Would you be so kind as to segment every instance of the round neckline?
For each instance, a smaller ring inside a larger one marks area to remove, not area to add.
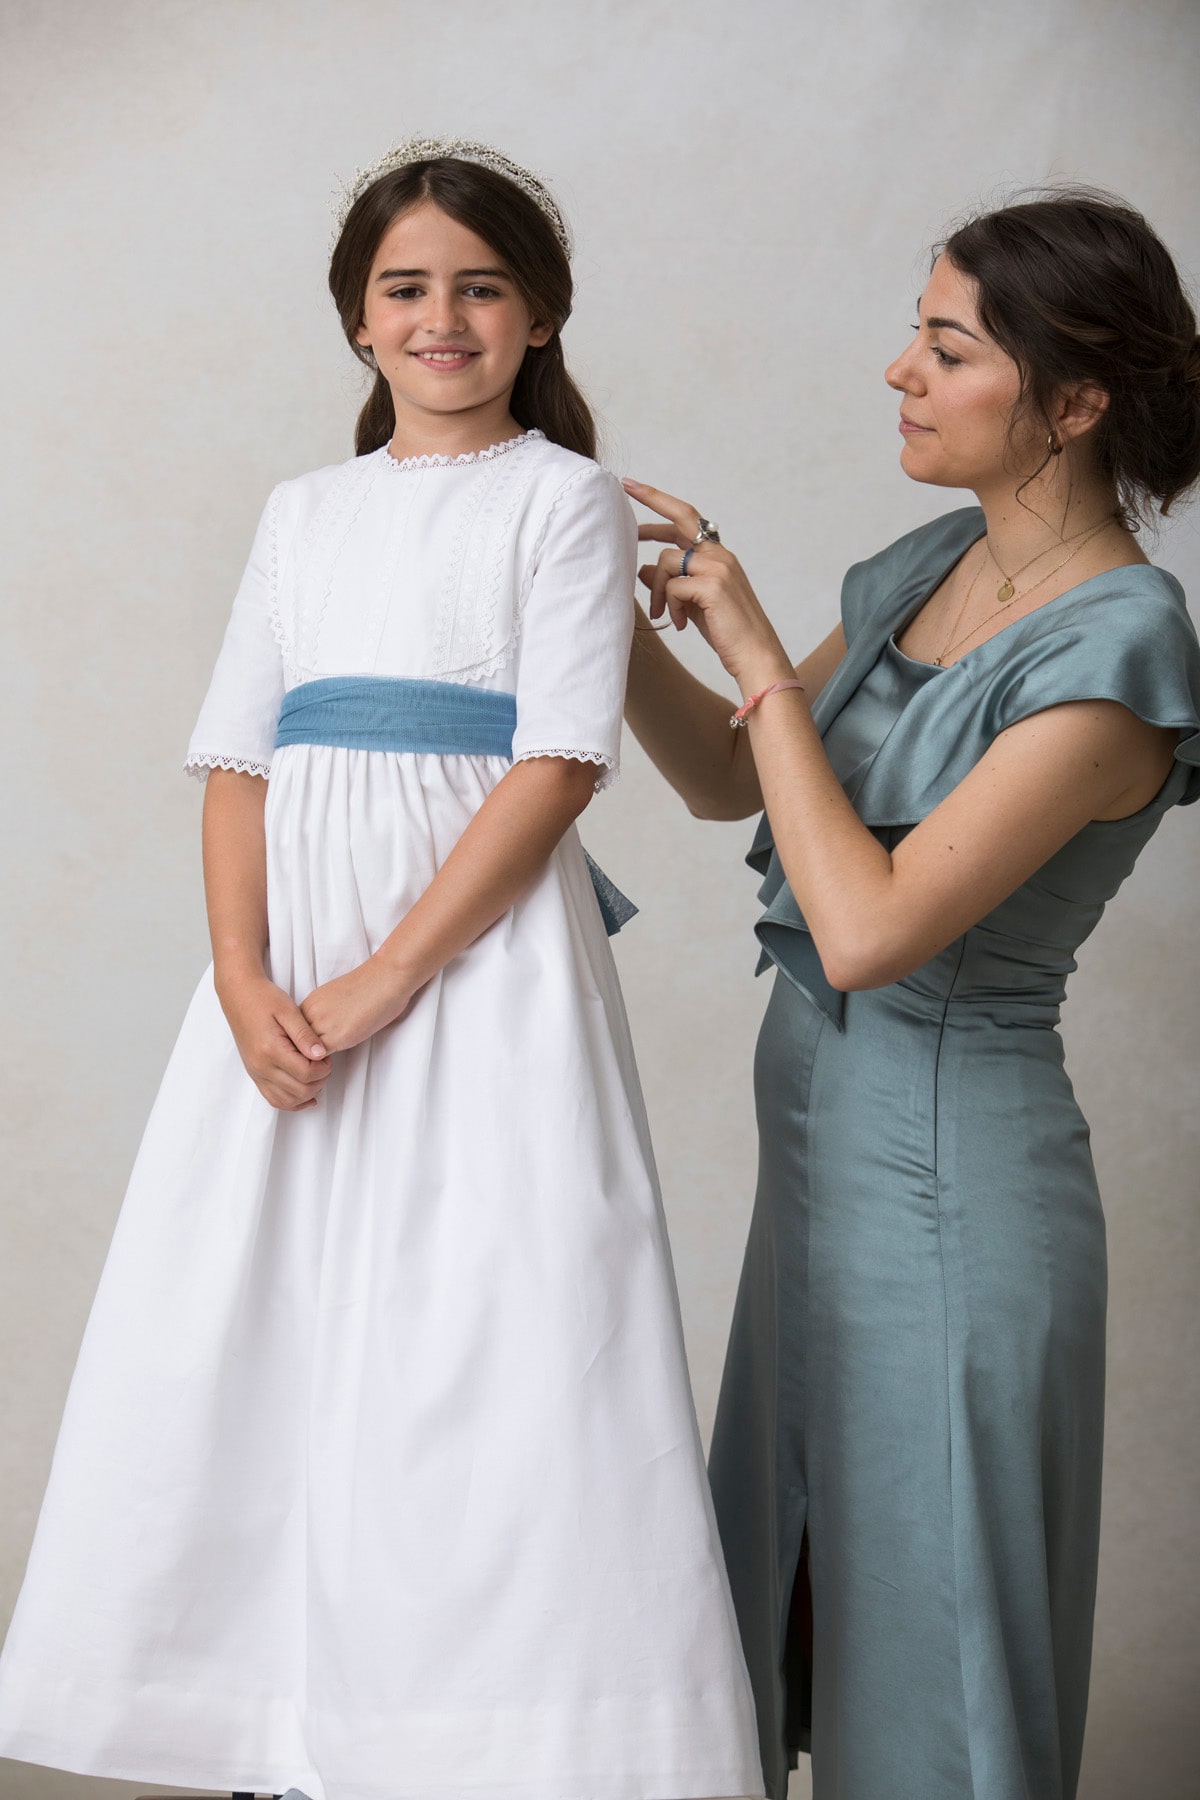
[[[981,643],[966,651],[952,663],[944,665],[911,656],[900,647],[897,640],[963,556],[986,535],[986,525],[958,549],[953,557],[923,591],[919,600],[889,635],[888,642],[898,656],[913,667],[942,675],[960,666],[1007,635],[1097,583],[1141,569],[1169,583],[1174,579],[1169,572],[1150,562],[1117,565],[1075,584],[1001,628]]]
[[[439,468],[467,467],[488,462],[508,453],[532,440],[543,439],[545,435],[539,428],[532,428],[482,450],[462,453],[455,456],[434,453],[400,458],[394,456],[387,445],[382,446],[377,453],[385,465],[398,472]]]

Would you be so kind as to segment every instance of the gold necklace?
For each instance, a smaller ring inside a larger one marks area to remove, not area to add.
[[[1000,563],[991,544],[990,535],[985,535],[987,553],[1004,578],[997,589],[997,604],[1004,605],[1010,603],[1015,596],[1015,582],[1023,573],[1048,552],[1044,551],[1038,552],[1012,574],[1008,574]],[[1078,538],[1086,538],[1087,532],[1076,534],[1071,538],[1061,540],[1062,547],[1075,543]]]
[[[935,659],[935,666],[946,667],[945,659],[953,650],[973,636],[987,623],[1012,602],[1013,594],[1009,594],[994,607],[973,627],[959,638],[955,636],[991,551],[985,540],[984,556],[971,582],[953,625],[947,642]],[[1024,598],[1038,589],[1069,564],[1088,542],[1113,522],[1110,515],[1083,534],[1066,557],[1024,591],[1020,597]],[[1011,585],[1007,576],[1004,586]]]

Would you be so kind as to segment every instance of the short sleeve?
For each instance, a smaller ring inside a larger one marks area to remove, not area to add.
[[[1175,759],[1182,772],[1172,795],[1185,805],[1200,799],[1200,645],[1177,581],[1159,569],[1140,565],[1101,577],[1109,591],[1088,598],[1089,583],[1079,589],[1076,605],[1056,624],[1050,608],[1046,608],[1047,630],[1027,643],[1002,669],[990,701],[992,731],[999,731],[1049,707],[1073,701],[1105,699],[1118,702],[1147,723],[1178,731]]]
[[[203,780],[214,766],[268,777],[285,685],[282,656],[274,625],[277,518],[281,488],[274,489],[257,528],[250,556],[237,593],[214,671],[188,750],[185,768]]]
[[[513,745],[513,762],[540,756],[553,756],[596,763],[598,791],[617,777],[625,687],[633,626],[637,541],[633,512],[618,482],[608,473],[590,464],[570,477],[554,497],[534,550],[522,618],[516,693],[517,719]]]

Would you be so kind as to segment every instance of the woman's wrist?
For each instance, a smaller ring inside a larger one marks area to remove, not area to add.
[[[731,671],[739,685],[743,703],[753,695],[779,681],[794,679],[795,669],[778,639],[751,647],[744,657],[739,657],[736,668]]]

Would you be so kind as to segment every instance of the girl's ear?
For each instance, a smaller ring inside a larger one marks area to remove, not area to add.
[[[362,347],[367,348],[371,348],[370,335],[364,322],[359,325],[354,334],[355,342]]]
[[[531,326],[528,341],[528,347],[543,348],[550,340],[555,333],[552,325],[535,323]]]
[[[1110,396],[1105,389],[1092,382],[1062,393],[1055,411],[1055,426],[1057,435],[1064,441],[1083,436],[1098,424],[1109,406]]]

